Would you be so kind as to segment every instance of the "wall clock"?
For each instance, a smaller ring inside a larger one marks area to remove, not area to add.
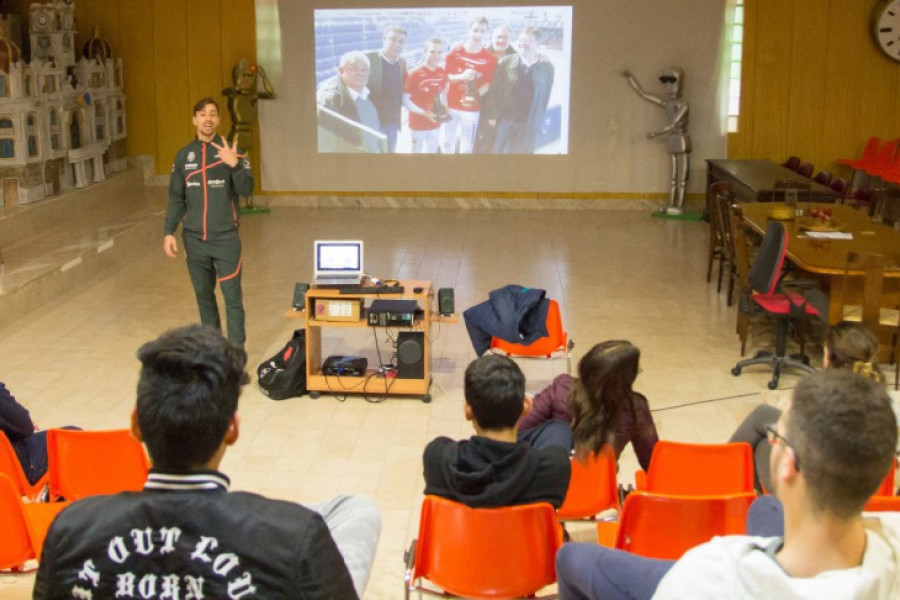
[[[876,7],[873,13],[873,32],[876,43],[881,51],[894,60],[900,62],[900,0],[884,0]]]

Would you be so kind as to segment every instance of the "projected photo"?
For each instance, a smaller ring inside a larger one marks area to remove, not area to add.
[[[316,97],[319,153],[526,154],[568,154],[569,99],[571,64],[571,6],[531,6],[400,9],[315,10]]]

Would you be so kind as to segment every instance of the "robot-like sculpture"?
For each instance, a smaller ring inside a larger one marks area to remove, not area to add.
[[[254,64],[250,64],[248,58],[241,58],[238,64],[234,66],[232,73],[234,86],[223,90],[222,94],[228,98],[228,107],[232,122],[232,126],[227,139],[232,142],[237,138],[239,147],[249,153],[252,148],[252,124],[256,119],[257,111],[256,102],[261,99],[272,99],[276,97],[275,92],[262,67]],[[260,91],[257,84],[261,81],[264,89]]]
[[[691,145],[691,140],[687,130],[689,122],[689,106],[682,96],[684,72],[680,67],[671,67],[661,72],[659,78],[667,92],[667,97],[663,98],[646,93],[630,72],[626,70],[621,72],[636,93],[646,100],[663,107],[670,124],[658,131],[649,132],[647,136],[650,140],[667,133],[667,151],[670,156],[670,181],[669,206],[664,212],[671,215],[682,215],[686,183],[689,176]]]

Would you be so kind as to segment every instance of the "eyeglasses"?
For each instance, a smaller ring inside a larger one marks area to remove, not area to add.
[[[662,83],[675,83],[678,79],[674,76],[660,76],[658,80]]]
[[[767,435],[768,442],[772,445],[774,445],[778,439],[787,447],[793,451],[795,468],[799,471],[800,469],[800,459],[796,450],[786,438],[777,431],[773,425],[766,425],[765,428]]]

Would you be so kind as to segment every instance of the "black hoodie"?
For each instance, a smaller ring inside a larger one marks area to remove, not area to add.
[[[427,445],[424,455],[425,494],[440,496],[463,503],[471,507],[496,507],[546,501],[558,508],[564,500],[571,472],[568,454],[564,449],[555,447],[536,449],[523,442],[514,443],[497,441],[484,437],[474,436],[470,439],[457,442],[445,437],[439,437]]]

